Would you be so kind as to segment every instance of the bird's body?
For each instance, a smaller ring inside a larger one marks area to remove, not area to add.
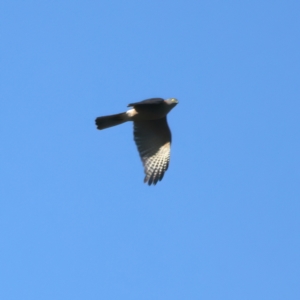
[[[132,108],[123,113],[100,117],[95,120],[98,129],[100,130],[121,124],[128,121],[134,121],[134,139],[144,166],[146,176],[144,181],[149,183],[149,185],[158,183],[156,182],[162,179],[164,174],[168,167],[170,156],[171,133],[167,123],[166,116],[173,107],[177,105],[178,101],[174,98],[167,99],[165,100],[161,98],[152,98],[143,101],[129,104]]]

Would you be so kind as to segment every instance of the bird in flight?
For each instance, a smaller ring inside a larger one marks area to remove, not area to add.
[[[162,180],[165,172],[168,168],[170,158],[171,132],[167,123],[166,115],[178,104],[178,100],[174,98],[170,98],[165,100],[161,98],[151,98],[143,101],[129,104],[128,107],[133,107],[124,113],[98,117],[95,121],[98,130],[100,130],[121,124],[128,121],[133,121],[134,125],[134,140],[138,149],[139,154],[143,163],[145,175],[144,182],[154,186],[158,181]]]

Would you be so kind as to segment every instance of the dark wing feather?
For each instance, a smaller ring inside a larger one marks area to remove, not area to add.
[[[162,98],[149,98],[151,99],[147,99],[142,101],[129,104],[128,107],[140,106],[149,105],[155,105],[160,104],[165,100]]]
[[[144,166],[145,177],[144,182],[148,182],[149,185],[154,184],[154,185],[163,178],[165,172],[168,168],[170,157],[171,135],[170,129],[169,129],[166,118],[154,120],[148,121],[134,121],[134,139],[136,144],[142,161]]]

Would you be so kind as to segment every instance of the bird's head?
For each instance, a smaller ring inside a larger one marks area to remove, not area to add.
[[[169,98],[164,101],[167,103],[167,104],[172,106],[173,107],[177,105],[178,104],[178,100],[175,98]]]

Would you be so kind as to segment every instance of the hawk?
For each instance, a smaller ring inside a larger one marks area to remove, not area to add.
[[[128,107],[133,107],[124,113],[122,113],[96,118],[95,122],[98,130],[101,130],[124,123],[128,121],[133,121],[134,129],[134,139],[141,159],[143,163],[145,175],[144,182],[153,185],[162,180],[165,172],[168,168],[170,158],[171,132],[168,125],[166,115],[178,104],[178,100],[174,98],[170,98],[165,100],[161,98],[151,98],[143,101],[129,104]]]

